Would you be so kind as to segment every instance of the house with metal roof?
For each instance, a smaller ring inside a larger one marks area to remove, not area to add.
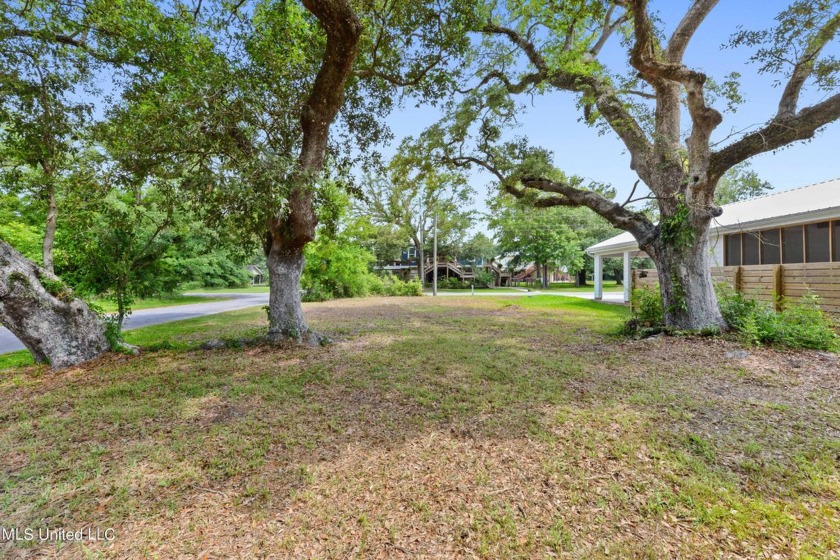
[[[722,215],[712,222],[709,238],[713,266],[722,269],[741,266],[745,270],[771,270],[773,266],[793,265],[796,269],[818,271],[824,277],[832,280],[836,277],[839,283],[831,289],[840,290],[840,178],[780,192],[776,192],[752,199],[724,205]],[[595,299],[603,298],[603,258],[622,258],[624,262],[624,278],[631,278],[631,258],[638,256],[646,256],[630,233],[626,232],[587,248],[586,252],[595,258]],[[624,298],[627,303],[630,299],[631,282],[625,282]]]

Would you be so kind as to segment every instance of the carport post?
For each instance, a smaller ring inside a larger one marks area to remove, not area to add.
[[[625,251],[623,254],[623,273],[624,295],[624,302],[629,304],[631,296],[632,273],[631,268],[631,257],[629,251]]]
[[[597,301],[603,299],[603,266],[602,257],[599,255],[594,255],[594,280],[595,284],[594,297]]]

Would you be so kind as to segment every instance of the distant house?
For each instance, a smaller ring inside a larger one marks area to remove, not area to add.
[[[503,270],[511,272],[510,284],[524,283],[530,285],[541,283],[543,270],[533,262],[514,264],[517,255],[505,255],[493,260],[497,266]],[[573,279],[565,266],[549,266],[547,273],[549,283],[568,282],[572,282]]]
[[[440,258],[437,265],[439,279],[456,278],[465,282],[469,282],[475,279],[475,272],[480,269],[486,269],[494,274],[494,285],[499,286],[509,284],[511,276],[510,272],[504,271],[492,261],[486,261],[480,258],[475,260]],[[418,277],[418,262],[419,258],[415,246],[409,246],[402,251],[399,259],[392,260],[377,267],[378,270],[382,270],[407,279]],[[434,269],[431,252],[427,252],[424,256],[424,279],[426,283],[431,283],[434,275]]]
[[[754,293],[761,299],[773,300],[774,295],[797,297],[811,291],[823,296],[825,310],[840,312],[840,178],[722,206],[723,214],[713,222],[709,235],[714,277],[729,283],[746,294]],[[626,232],[590,247],[586,251],[595,258],[595,298],[602,298],[602,266],[604,258],[616,257],[624,259],[624,278],[631,278],[630,257],[646,256],[630,233]],[[656,280],[656,270],[631,275],[645,277],[648,284]],[[631,282],[625,282],[625,301],[629,301]]]
[[[247,265],[246,270],[251,279],[251,285],[264,284],[264,274],[262,270],[256,265]]]

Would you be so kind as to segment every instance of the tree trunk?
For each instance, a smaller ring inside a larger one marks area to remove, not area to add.
[[[309,331],[303,317],[300,295],[300,280],[305,260],[303,254],[305,246],[314,239],[317,219],[313,204],[315,181],[323,168],[329,136],[329,129],[343,103],[346,85],[358,53],[361,25],[347,0],[303,0],[304,6],[322,23],[327,39],[321,65],[309,95],[301,110],[300,120],[302,135],[301,147],[295,172],[291,180],[292,187],[288,197],[288,206],[282,216],[269,220],[267,242],[265,248],[269,272],[270,292],[268,338],[276,339],[287,337],[311,343],[320,341],[320,336]]]
[[[37,363],[48,363],[57,368],[71,366],[97,357],[108,351],[108,343],[104,335],[104,328],[95,313],[81,300],[73,296],[69,288],[51,273],[28,260],[6,243],[0,240],[0,323],[9,329],[27,348]]]
[[[269,274],[270,295],[269,302],[269,339],[276,340],[287,338],[304,341],[307,336],[311,336],[303,315],[300,290],[300,281],[305,263],[302,247],[301,249],[285,251],[272,249],[267,256],[267,266]]]
[[[708,229],[701,233],[697,232],[697,241],[684,247],[677,247],[658,239],[646,250],[655,262],[658,273],[666,326],[689,330],[699,330],[705,328],[727,328],[720,312],[710,269],[711,264],[707,242]]]
[[[43,268],[53,275],[54,273],[53,249],[57,225],[58,205],[57,207],[55,188],[50,188],[48,200],[44,235],[42,249]]]
[[[587,273],[585,268],[576,273],[575,280],[575,285],[579,287],[587,285],[586,279]]]

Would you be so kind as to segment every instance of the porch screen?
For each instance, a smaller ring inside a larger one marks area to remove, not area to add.
[[[741,234],[731,234],[726,236],[726,266],[739,266],[741,263]]]
[[[782,229],[782,242],[783,264],[804,263],[803,226],[795,226]]]
[[[781,253],[780,236],[778,228],[761,232],[761,260],[762,264],[781,264]]]
[[[805,226],[806,240],[806,262],[828,262],[831,260],[830,249],[830,226],[829,222],[822,222]]]
[[[742,265],[759,265],[759,243],[758,234],[754,232],[742,234]]]
[[[840,220],[832,222],[834,235],[833,240],[833,250],[834,256],[833,260],[836,262],[840,262]]]

